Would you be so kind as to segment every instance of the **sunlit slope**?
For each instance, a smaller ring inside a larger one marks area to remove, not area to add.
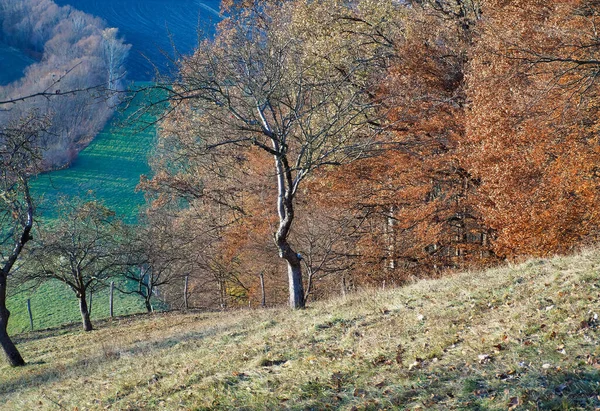
[[[345,410],[386,409],[551,410],[592,410],[600,407],[600,312],[600,251],[589,251],[574,257],[538,260],[479,273],[467,273],[439,280],[423,281],[402,289],[363,292],[341,299],[312,304],[305,310],[293,312],[287,309],[250,310],[215,313],[168,314],[108,322],[92,333],[65,330],[21,336],[16,340],[30,366],[16,370],[0,365],[0,400],[4,410],[39,409],[246,409],[340,409]]]

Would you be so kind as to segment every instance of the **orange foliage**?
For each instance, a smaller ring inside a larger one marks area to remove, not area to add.
[[[385,78],[378,82],[372,98],[384,103],[386,132],[379,135],[375,151],[360,160],[337,167],[323,166],[313,173],[299,191],[291,237],[303,260],[304,280],[314,297],[321,298],[362,284],[400,284],[414,277],[437,276],[451,269],[487,266],[505,258],[566,252],[583,243],[595,240],[600,226],[599,203],[600,154],[598,89],[595,78],[600,62],[594,29],[600,9],[596,2],[580,0],[555,2],[486,0],[481,10],[455,10],[445,2],[417,2],[394,16],[390,33],[379,33],[391,50]],[[198,269],[217,274],[229,303],[259,305],[261,298],[261,274],[265,279],[268,304],[282,303],[286,298],[286,283],[279,274],[284,268],[272,239],[277,223],[272,156],[253,147],[236,147],[235,157],[216,154],[209,166],[193,157],[194,134],[188,130],[186,113],[163,124],[164,134],[180,135],[177,145],[168,140],[164,143],[172,152],[185,154],[191,174],[160,173],[169,161],[165,159],[147,186],[157,192],[160,200],[174,196],[189,199],[189,209],[178,217],[183,220],[193,215],[194,229],[212,233],[192,247],[200,248],[208,258]],[[230,6],[243,8],[253,2],[229,1]]]
[[[481,27],[481,36],[474,50],[469,79],[469,98],[472,109],[469,114],[467,138],[461,151],[470,171],[482,181],[479,191],[479,213],[484,216],[486,225],[495,231],[495,250],[506,257],[563,253],[584,242],[595,238],[600,222],[597,207],[599,199],[597,165],[599,160],[598,135],[598,88],[591,74],[597,70],[597,64],[582,64],[578,61],[594,59],[597,47],[587,47],[596,41],[593,32],[600,9],[589,1],[566,1],[560,2],[520,1],[510,2],[488,1],[483,13],[487,17]]]

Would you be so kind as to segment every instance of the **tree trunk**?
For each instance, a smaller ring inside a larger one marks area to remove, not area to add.
[[[33,226],[33,215],[34,209],[32,200],[30,195],[28,183],[26,179],[20,178],[22,185],[23,183],[25,200],[27,205],[27,219],[20,236],[16,242],[13,250],[8,259],[3,261],[3,265],[0,269],[0,344],[5,354],[9,364],[14,367],[26,365],[23,358],[9,336],[7,330],[10,313],[6,306],[7,294],[7,284],[8,276],[21,253],[26,243],[32,239],[30,233]]]
[[[21,355],[15,345],[10,338],[8,334],[6,329],[8,317],[0,319],[0,343],[10,366],[14,367],[26,365]],[[5,317],[2,314],[0,317]]]
[[[291,308],[296,309],[301,309],[305,307],[304,292],[302,280],[301,257],[293,250],[288,241],[289,234],[294,220],[294,199],[298,181],[294,182],[292,175],[292,170],[285,155],[276,155],[275,160],[278,182],[278,196],[277,207],[279,219],[279,226],[274,238],[280,257],[286,261],[288,266],[289,296],[289,303]],[[274,150],[279,152],[279,146],[277,142],[273,141]]]
[[[396,259],[396,226],[395,213],[396,211],[395,206],[391,205],[389,209],[386,218],[385,226],[384,231],[386,239],[387,245],[387,262],[386,260],[385,270],[389,272],[393,272],[397,268]]]
[[[307,265],[306,263],[307,279],[306,288],[304,292],[304,303],[308,302],[309,297],[312,293],[313,286],[314,272],[308,263]]]
[[[289,294],[289,303],[291,308],[296,309],[301,309],[305,307],[304,291],[303,287],[301,266],[299,257],[295,256],[295,258],[286,259],[288,266]]]
[[[145,306],[147,310],[148,313],[152,313],[153,312],[153,308],[151,304],[150,298],[148,297],[146,297],[145,300]]]
[[[5,275],[0,272],[0,344],[5,354],[9,364],[13,367],[26,365],[18,350],[10,338],[7,331],[9,316],[10,318],[10,312],[6,307],[6,297],[7,279]]]
[[[91,321],[86,299],[85,295],[85,291],[84,293],[82,293],[79,299],[80,311],[81,311],[82,321],[84,331],[92,331],[93,327]]]

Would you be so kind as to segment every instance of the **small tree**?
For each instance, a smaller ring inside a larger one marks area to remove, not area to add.
[[[26,118],[0,129],[0,344],[11,366],[20,366],[25,364],[23,359],[16,347],[9,337],[7,330],[10,313],[6,306],[8,280],[15,268],[27,242],[31,240],[31,231],[33,227],[34,211],[34,206],[29,187],[29,179],[36,172],[40,157],[37,143],[39,135],[47,126],[46,120],[33,114]]]
[[[136,283],[136,287],[132,289],[120,289],[119,291],[125,294],[137,294],[143,298],[146,308],[149,313],[154,310],[151,301],[159,287],[169,285],[185,278],[186,274],[185,268],[187,259],[184,253],[184,239],[177,235],[171,220],[161,213],[154,213],[144,224],[140,224],[132,235],[128,245],[127,268],[122,272],[125,279]]]
[[[41,227],[39,239],[36,240],[32,257],[32,267],[28,270],[27,279],[37,281],[58,280],[69,286],[78,297],[84,331],[89,331],[93,329],[90,317],[87,298],[88,292],[94,293],[107,285],[108,280],[114,277],[125,264],[125,257],[121,245],[125,229],[121,221],[115,217],[115,213],[97,201],[85,202],[79,199],[68,201],[64,200],[59,206],[59,216],[57,220]]]

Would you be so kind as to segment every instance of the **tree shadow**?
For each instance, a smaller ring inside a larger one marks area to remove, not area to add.
[[[101,366],[105,366],[107,362],[117,362],[152,353],[154,355],[163,350],[169,350],[182,343],[203,340],[234,327],[211,327],[204,330],[184,333],[174,336],[148,341],[142,341],[129,346],[121,347],[102,348],[102,353],[81,359],[73,363],[66,365],[60,363],[55,365],[45,361],[28,362],[25,367],[27,374],[8,381],[3,381],[0,385],[0,396],[12,395],[27,389],[35,388],[64,379],[94,374]],[[43,371],[36,373],[36,366],[47,366]],[[44,338],[38,335],[36,339]]]

